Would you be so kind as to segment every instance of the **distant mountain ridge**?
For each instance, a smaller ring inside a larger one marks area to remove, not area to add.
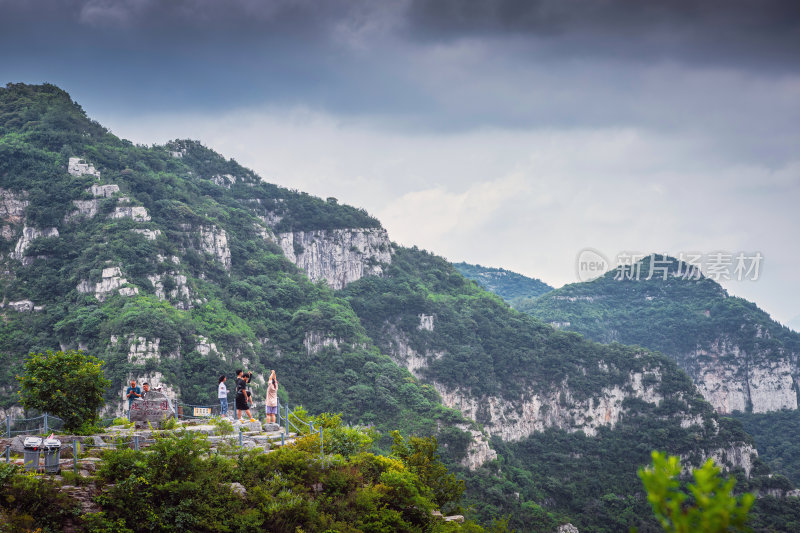
[[[464,277],[476,281],[480,286],[489,291],[496,294],[513,306],[520,300],[538,297],[554,289],[554,288],[538,279],[529,277],[501,268],[486,267],[479,265],[475,265],[464,262],[453,263],[453,265]]]
[[[562,329],[579,333],[598,342],[618,342],[644,346],[670,356],[692,377],[705,397],[720,413],[745,412],[760,413],[798,407],[798,381],[800,377],[800,335],[775,321],[751,302],[730,295],[714,280],[702,276],[698,279],[686,279],[687,266],[674,258],[668,258],[669,274],[666,280],[657,275],[651,279],[619,279],[618,270],[614,270],[592,281],[568,285],[520,306],[520,310]],[[641,260],[641,271],[648,272],[650,257]]]

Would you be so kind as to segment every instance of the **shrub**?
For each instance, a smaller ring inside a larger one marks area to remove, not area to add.
[[[682,490],[678,478],[682,470],[678,457],[672,456],[667,457],[664,453],[652,451],[653,464],[649,468],[639,468],[639,475],[647,491],[647,497],[659,522],[666,532],[684,533],[699,531],[710,533],[745,530],[749,510],[755,500],[752,494],[746,493],[738,498],[731,493],[736,482],[734,477],[724,481],[720,476],[720,469],[714,466],[713,460],[709,459],[701,468],[693,470],[694,482],[687,485],[687,491]]]

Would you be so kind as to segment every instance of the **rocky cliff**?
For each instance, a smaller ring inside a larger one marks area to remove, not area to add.
[[[391,246],[387,233],[384,229],[356,229],[343,229],[289,232],[278,234],[278,242],[286,257],[304,271],[312,281],[325,280],[332,289],[341,289],[350,283],[368,275],[381,275],[386,264],[392,263]]]

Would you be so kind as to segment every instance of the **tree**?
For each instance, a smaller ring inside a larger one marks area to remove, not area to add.
[[[85,424],[95,424],[97,417],[97,411],[104,403],[103,395],[111,382],[104,377],[102,367],[104,362],[81,351],[70,350],[53,352],[49,350],[45,353],[31,353],[24,362],[24,374],[16,377],[21,387],[19,393],[23,407],[50,413],[62,419],[66,430],[73,431]]]
[[[423,438],[412,436],[404,439],[397,430],[391,432],[394,443],[392,447],[392,454],[401,460],[406,467],[418,476],[426,486],[433,487],[433,502],[440,507],[453,506],[457,505],[461,498],[465,489],[464,481],[456,478],[439,459],[437,451],[438,446],[437,439],[431,436]]]
[[[652,451],[653,465],[647,468],[639,468],[639,475],[648,493],[648,499],[660,524],[666,532],[685,533],[697,532],[712,533],[734,531],[745,531],[749,510],[754,501],[754,496],[748,492],[738,498],[731,493],[737,480],[732,477],[725,481],[720,476],[720,469],[714,466],[713,460],[709,459],[701,468],[693,470],[694,483],[687,484],[688,494],[681,489],[678,477],[682,471],[679,458],[674,456],[667,457],[663,452]]]

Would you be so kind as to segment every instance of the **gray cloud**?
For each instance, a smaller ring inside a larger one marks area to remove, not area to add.
[[[800,3],[788,0],[639,0],[496,0],[489,2],[478,0],[413,0],[409,11],[410,27],[416,34],[429,39],[449,39],[470,36],[504,36],[515,35],[539,39],[537,46],[557,45],[548,52],[574,55],[611,56],[635,59],[669,58],[692,63],[703,62],[796,70],[800,66],[796,52],[800,47]]]

